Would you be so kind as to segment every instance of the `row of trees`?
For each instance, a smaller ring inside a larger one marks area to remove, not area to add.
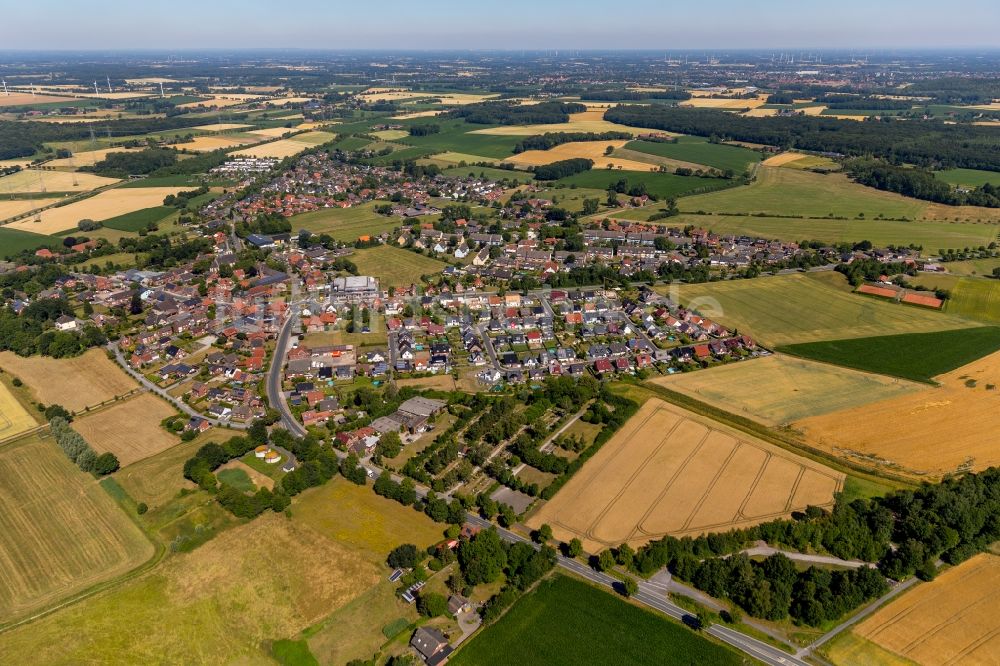
[[[539,135],[528,136],[514,145],[513,151],[515,154],[531,150],[547,150],[559,145],[570,142],[589,141],[629,140],[633,137],[630,132],[609,131],[605,132],[549,132]]]
[[[467,123],[498,125],[516,125],[553,124],[567,122],[571,113],[578,113],[586,111],[586,106],[579,103],[550,101],[532,105],[521,105],[514,102],[489,102],[465,105],[450,111],[449,116],[464,119]]]
[[[177,153],[173,150],[161,148],[152,148],[135,152],[116,152],[107,154],[104,159],[89,167],[81,167],[81,170],[91,171],[99,175],[117,178],[126,178],[131,175],[144,175],[149,174],[163,167],[171,166],[177,162]]]
[[[99,455],[93,450],[81,435],[72,429],[67,419],[61,416],[54,416],[49,420],[50,430],[57,443],[69,459],[77,465],[82,471],[91,473],[98,477],[110,474],[119,469],[119,462],[116,456],[110,452],[106,452]]]
[[[101,346],[107,342],[105,334],[97,327],[90,325],[85,326],[81,331],[58,331],[53,328],[53,321],[63,315],[75,316],[72,308],[65,299],[41,299],[34,302],[24,309],[20,316],[8,307],[0,307],[0,350],[8,350],[22,356],[37,354],[59,358],[76,356],[93,347]]]
[[[545,165],[535,167],[534,172],[536,179],[541,180],[555,180],[593,169],[594,161],[586,158],[570,158],[565,160],[561,160]]]
[[[933,173],[922,169],[910,168],[890,165],[879,161],[858,159],[847,162],[844,170],[858,183],[878,189],[897,193],[911,197],[954,206],[969,205],[996,208],[1000,207],[1000,188],[987,183],[969,192],[954,190],[950,184],[936,178]]]

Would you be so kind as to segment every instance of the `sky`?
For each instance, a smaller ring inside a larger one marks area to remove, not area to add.
[[[669,49],[1000,48],[1000,0],[720,0],[632,0],[625,2],[586,0],[375,0],[297,0],[291,1],[257,0],[0,0],[3,29],[0,50],[210,49],[244,49],[274,48],[343,49]]]

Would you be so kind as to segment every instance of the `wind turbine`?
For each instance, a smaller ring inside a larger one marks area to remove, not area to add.
[[[110,94],[114,93],[111,85],[109,76],[107,76],[107,82],[109,93]]]
[[[5,79],[0,79],[2,82],[3,87],[5,96],[9,96],[9,93]]]
[[[99,96],[100,95],[97,82],[95,79],[94,84],[95,92],[95,96]]]
[[[161,82],[163,81],[159,82],[161,97],[162,98],[166,97],[165,96],[163,88],[163,83]]]

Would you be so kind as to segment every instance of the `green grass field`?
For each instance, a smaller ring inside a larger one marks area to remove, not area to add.
[[[151,223],[160,223],[178,212],[176,208],[165,206],[156,206],[149,208],[138,210],[102,221],[102,225],[108,228],[131,232],[136,232],[146,227]]]
[[[442,262],[411,251],[386,245],[358,250],[348,258],[358,267],[359,274],[379,277],[381,287],[396,286],[407,286],[412,283],[420,283],[420,275],[438,273],[446,265]]]
[[[957,168],[945,170],[935,172],[935,177],[953,185],[958,185],[976,187],[989,183],[996,186],[1000,186],[1000,172],[971,169]]]
[[[951,291],[951,297],[946,303],[945,308],[946,312],[986,322],[1000,322],[1000,280],[988,278],[961,277]]]
[[[316,234],[328,234],[336,240],[348,242],[354,241],[363,235],[377,235],[400,226],[399,218],[392,216],[383,216],[374,212],[374,207],[387,202],[377,201],[347,208],[327,208],[296,215],[289,219],[294,232],[304,229]]]
[[[731,169],[738,174],[742,173],[752,164],[762,159],[761,154],[750,149],[711,143],[702,137],[681,136],[676,143],[667,143],[643,141],[632,141],[625,145],[627,149],[677,160],[699,164],[723,170]]]
[[[975,275],[984,276],[990,276],[995,268],[1000,267],[1000,258],[989,258],[987,259],[977,259],[949,262],[944,265],[950,274],[966,276],[971,276]]]
[[[186,174],[178,174],[174,175],[139,179],[125,182],[117,187],[123,188],[167,187],[182,187],[189,186],[193,188],[197,188],[201,185],[201,181],[194,176]]]
[[[235,488],[244,492],[254,492],[255,486],[246,471],[238,468],[221,469],[216,475],[220,482],[225,483]]]
[[[532,174],[521,171],[482,167],[468,166],[466,167],[454,167],[445,169],[442,173],[446,176],[453,177],[466,177],[471,175],[475,177],[484,177],[498,181],[505,180],[512,180],[521,183],[533,182],[534,178]]]
[[[627,180],[629,187],[642,183],[646,186],[648,193],[660,199],[680,197],[695,191],[712,191],[730,186],[730,181],[718,178],[701,178],[690,176],[679,176],[672,174],[622,170],[594,169],[560,179],[557,183],[593,189],[604,190],[623,179]],[[624,194],[619,197],[623,199],[628,197]]]
[[[473,130],[485,129],[490,126],[469,124],[459,120],[445,120],[434,118],[433,122],[441,127],[440,133],[423,136],[408,136],[400,140],[400,142],[431,150],[435,153],[452,152],[483,156],[489,158],[504,158],[513,154],[513,148],[523,137],[479,134],[470,134]],[[412,121],[413,124],[427,124],[428,118]]]
[[[699,635],[691,630],[582,582],[562,575],[557,575],[540,583],[538,588],[524,596],[499,620],[468,641],[449,661],[456,666],[490,665],[495,666],[543,663],[552,666],[575,664],[612,664],[619,666],[656,663],[666,665],[712,664],[718,666],[744,663],[740,655]]]
[[[964,328],[971,324],[968,320],[948,314],[885,302],[853,294],[845,278],[837,272],[824,273],[793,274],[752,279],[657,287],[657,291],[680,299],[682,304],[699,309],[704,315],[741,332],[751,334],[766,344],[789,344],[893,334]]]
[[[687,198],[680,206],[683,211],[699,211],[723,213],[741,213],[822,217],[830,215],[853,218],[862,213],[870,219],[879,215],[892,218],[919,218],[927,206],[924,202],[877,190],[853,183],[841,174],[824,175],[784,168],[762,167],[758,172],[757,180],[749,186]]]
[[[0,257],[9,258],[24,250],[36,250],[44,247],[55,248],[61,246],[61,240],[49,236],[0,227]]]
[[[877,246],[914,244],[922,246],[926,251],[933,252],[942,247],[976,247],[986,245],[995,240],[999,228],[996,224],[923,220],[910,222],[867,219],[821,219],[687,214],[659,221],[669,226],[682,227],[689,224],[721,234],[743,234],[762,238],[788,241],[817,240],[827,243],[854,242],[869,240]],[[616,213],[615,217],[644,221],[663,208],[660,204]],[[683,207],[688,207],[685,201],[678,204]]]
[[[934,376],[950,371],[1000,349],[1000,327],[979,327],[967,329],[825,341],[784,346],[780,350],[793,355],[861,370],[925,382],[930,382]]]

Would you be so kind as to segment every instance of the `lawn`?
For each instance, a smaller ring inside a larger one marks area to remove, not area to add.
[[[220,482],[225,483],[243,492],[253,492],[256,487],[245,470],[236,468],[222,469],[216,474]]]
[[[627,149],[676,160],[700,164],[722,170],[731,170],[737,174],[743,173],[750,165],[761,160],[763,156],[758,152],[745,148],[712,143],[701,137],[681,136],[676,143],[637,141],[630,142],[624,147]]]
[[[356,321],[356,330],[353,334],[346,331],[348,319],[341,319],[327,331],[307,333],[303,341],[304,346],[318,346],[338,344],[351,344],[357,346],[383,346],[387,344],[387,332],[384,322],[384,315],[376,312],[371,312],[370,327],[370,333],[361,333],[362,326],[360,312]]]
[[[967,329],[838,340],[791,345],[779,348],[784,352],[805,358],[917,381],[931,382],[933,377],[957,368],[1000,349],[1000,327],[979,327]]]
[[[128,213],[102,221],[102,226],[123,231],[136,232],[147,227],[151,223],[159,223],[177,212],[176,208],[164,206],[157,206]]]
[[[514,181],[521,183],[527,183],[535,180],[533,175],[522,171],[472,166],[460,167],[455,167],[445,169],[442,174],[449,177],[483,177],[497,181],[507,180]]]
[[[555,575],[524,596],[499,620],[464,644],[448,662],[457,666],[487,665],[494,666],[542,663],[552,666],[564,664],[612,664],[620,666],[655,663],[665,665],[711,664],[718,666],[743,663],[742,657],[731,650],[715,643],[691,630],[580,581],[561,575]]]
[[[61,240],[48,236],[19,230],[0,227],[0,256],[9,259],[24,250],[35,250],[43,247],[56,248],[61,247]]]
[[[971,187],[978,187],[988,183],[996,186],[1000,186],[1000,172],[960,168],[944,170],[935,172],[935,177],[948,183],[954,185],[959,185]]]
[[[706,316],[743,333],[749,333],[766,344],[792,344],[825,340],[964,328],[971,324],[968,320],[945,313],[885,302],[853,294],[845,278],[837,272],[794,274],[752,279],[657,287],[658,291],[702,312]]]
[[[712,215],[689,215],[668,218],[659,223],[682,228],[689,224],[720,234],[747,235],[755,237],[793,242],[815,240],[827,243],[855,242],[867,240],[880,247],[891,245],[919,245],[931,252],[943,247],[975,247],[988,244],[997,237],[998,225],[985,223],[939,221],[935,220],[895,221],[868,219],[823,219]],[[629,210],[614,215],[619,218],[645,220],[662,209],[662,204]]]
[[[713,191],[731,186],[731,181],[718,178],[704,178],[663,173],[601,169],[593,169],[560,179],[557,183],[592,189],[604,190],[625,178],[630,188],[639,184],[644,184],[648,193],[660,199],[674,198],[697,192]],[[625,199],[628,195],[622,194],[620,198]]]
[[[379,279],[381,287],[398,286],[407,286],[412,283],[421,283],[421,275],[437,274],[447,265],[435,259],[409,251],[386,245],[381,245],[371,248],[358,250],[348,258],[357,266],[360,275],[372,275]]]
[[[293,216],[289,220],[295,233],[302,229],[317,234],[327,234],[339,241],[350,242],[357,240],[360,236],[367,235],[373,236],[390,231],[400,226],[400,220],[393,216],[383,216],[374,212],[374,207],[387,202],[375,201],[348,208],[325,208]]]
[[[867,217],[883,216],[893,218],[919,218],[927,206],[924,202],[856,184],[841,174],[822,174],[774,167],[761,167],[758,172],[757,180],[749,186],[687,198],[681,205],[682,210],[727,213],[742,213],[816,217],[837,216],[853,218],[862,213]]]

